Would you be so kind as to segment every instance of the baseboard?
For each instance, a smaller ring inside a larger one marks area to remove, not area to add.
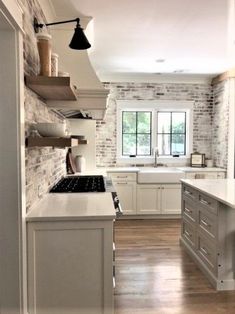
[[[235,290],[235,280],[231,279],[226,279],[224,280],[220,278],[219,280],[204,264],[197,255],[191,248],[184,240],[185,239],[180,238],[180,244],[187,252],[193,259],[194,261],[206,277],[215,289],[219,291],[231,290]]]
[[[160,219],[158,220],[163,219],[181,219],[181,215],[179,214],[175,215],[124,215],[118,218],[117,220],[133,219],[137,220],[136,219],[144,220],[145,219]]]

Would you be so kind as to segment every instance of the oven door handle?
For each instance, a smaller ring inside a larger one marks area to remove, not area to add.
[[[123,211],[121,206],[120,203],[116,206],[118,207],[116,209],[115,207],[116,213],[117,218],[121,217],[123,215]]]

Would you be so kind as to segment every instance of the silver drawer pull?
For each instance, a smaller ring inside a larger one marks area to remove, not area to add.
[[[211,227],[212,226],[205,221],[206,220],[201,219],[201,223],[207,227]]]
[[[193,193],[187,190],[185,190],[185,194],[189,195],[193,195]]]
[[[191,234],[186,230],[185,229],[185,234],[191,238],[192,236],[192,234]]]
[[[200,248],[203,253],[207,255],[210,255],[208,251],[203,247]]]
[[[128,176],[117,176],[117,178],[128,178]]]
[[[192,214],[192,210],[188,209],[189,208],[185,207],[185,211],[191,214]]]
[[[115,184],[120,185],[127,185],[127,182],[118,182]]]
[[[211,205],[211,203],[201,198],[200,201],[201,203],[207,205]]]

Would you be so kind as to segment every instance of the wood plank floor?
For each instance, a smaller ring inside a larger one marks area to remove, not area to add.
[[[116,278],[115,301],[115,314],[206,314],[235,314],[235,292],[231,291],[227,292],[216,292],[198,268],[192,261],[185,251],[179,246],[180,226],[179,220],[119,220],[115,224],[116,260]]]

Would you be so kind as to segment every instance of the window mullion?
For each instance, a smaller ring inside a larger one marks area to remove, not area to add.
[[[172,155],[172,112],[169,114],[171,115],[170,126],[170,155]]]
[[[138,156],[137,146],[138,144],[138,138],[137,140],[138,134],[138,128],[137,130],[138,124],[138,112],[136,112],[136,156]]]

